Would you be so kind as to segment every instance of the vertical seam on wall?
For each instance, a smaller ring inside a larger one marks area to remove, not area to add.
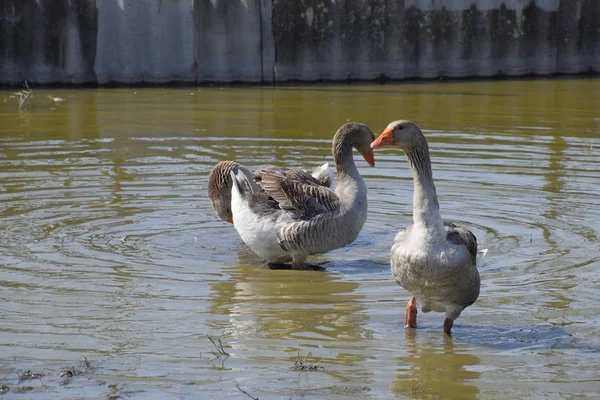
[[[559,55],[560,51],[561,37],[561,33],[562,33],[560,28],[561,26],[561,11],[560,0],[558,1],[557,18],[556,25],[559,29],[556,35],[556,39],[555,46],[556,46],[555,65],[553,69],[553,74],[558,74],[559,72],[559,61],[560,57]]]
[[[273,51],[273,55],[271,71],[272,76],[271,77],[271,81],[274,85],[276,82],[276,78],[277,52],[277,48],[275,38],[274,20],[273,16],[274,4],[274,0],[263,0],[271,2],[271,8],[270,19],[269,23],[271,24],[271,30],[270,30],[272,38]]]
[[[413,78],[414,77],[420,78],[419,73],[416,71],[419,71],[419,66],[421,62],[420,57],[420,45],[421,35],[419,34],[416,39],[415,48],[415,66],[413,74]],[[422,12],[423,14],[426,12],[420,10],[420,9],[415,6],[415,12],[419,13],[417,17],[421,18],[423,17]],[[405,73],[405,79],[406,77],[406,72]],[[406,12],[406,7],[405,9],[405,14]],[[405,69],[406,70],[406,66]]]
[[[193,46],[192,50],[193,52],[193,59],[194,63],[193,66],[195,74],[194,82],[196,86],[199,84],[199,70],[197,56],[197,29],[196,4],[195,0],[188,0],[191,2],[192,20],[192,24]]]
[[[275,61],[276,63],[276,52],[273,15],[273,0],[259,0],[260,6],[260,15],[261,51],[261,82],[275,82],[276,72]],[[268,69],[271,75],[268,81],[266,78],[267,68],[271,62],[272,64]],[[266,55],[270,56],[268,60],[266,60]],[[270,23],[270,26],[265,25]]]
[[[95,5],[89,7],[95,7],[95,31],[96,29],[95,36],[95,49],[94,54],[93,65],[91,66],[93,74],[93,78],[94,80],[93,84],[98,88],[99,84],[97,69],[97,65],[99,56],[98,57],[100,26],[100,11],[98,5],[98,0],[93,0],[89,3],[93,2]]]
[[[258,9],[259,15],[260,37],[260,44],[261,66],[261,83],[264,83],[264,40],[263,35],[264,37],[263,16],[263,1],[265,0],[259,0],[259,5]]]

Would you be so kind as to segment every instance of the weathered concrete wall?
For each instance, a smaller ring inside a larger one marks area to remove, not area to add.
[[[192,5],[187,1],[133,1],[97,0],[98,21],[97,54],[95,69],[98,82],[105,83],[113,81],[124,82],[141,82],[194,81],[196,77],[196,69],[194,53],[194,22],[192,16]]]
[[[258,0],[194,0],[194,15],[195,27],[194,31],[196,43],[195,52],[199,82],[214,81],[242,81],[249,82],[272,81],[272,54],[273,44],[270,23],[270,2]]]
[[[594,0],[478,0],[404,0],[341,1],[337,0],[305,0],[296,2],[274,2],[273,21],[277,56],[276,67],[278,77],[303,80],[360,78],[372,79],[382,75],[394,79],[443,76],[452,77],[565,73],[600,71],[600,1]]]
[[[98,25],[98,16],[94,0],[47,1],[25,0],[3,0],[0,6],[0,82],[4,83],[17,82],[25,80],[45,83],[54,82],[87,82],[95,80],[94,68],[96,64],[96,45]]]
[[[330,79],[335,80],[389,78],[395,79],[595,72],[600,72],[600,0],[232,0],[3,0],[0,6],[0,83],[17,83],[26,80],[37,83],[184,82],[259,82]]]

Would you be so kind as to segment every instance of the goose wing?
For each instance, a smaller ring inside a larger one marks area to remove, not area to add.
[[[324,166],[328,165],[327,163],[322,166],[316,168],[311,175],[301,169],[292,169],[285,167],[271,166],[267,166],[254,172],[254,180],[259,184],[261,184],[262,176],[265,174],[274,174],[279,175],[291,180],[299,182],[303,184],[312,184],[329,187],[331,183],[331,178],[329,172],[324,169]]]
[[[321,184],[321,181],[313,177],[309,174],[299,170],[266,167],[255,172],[255,179],[262,187],[266,193],[279,203],[279,207],[291,215],[294,219],[307,220],[317,215],[333,211],[339,207],[340,203],[339,197],[331,190]]]
[[[471,257],[472,263],[474,267],[476,265],[477,253],[477,240],[474,234],[468,230],[464,228],[460,227],[453,223],[449,221],[444,221],[444,225],[452,229],[447,230],[447,240],[455,244],[460,245],[464,245],[467,249]]]

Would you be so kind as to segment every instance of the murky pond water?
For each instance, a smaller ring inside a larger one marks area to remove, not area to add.
[[[302,87],[61,90],[37,90],[26,111],[19,112],[11,91],[0,92],[0,388],[7,398],[250,398],[240,390],[260,399],[433,398],[597,398],[600,394],[600,190],[600,80],[595,79]],[[403,325],[407,292],[393,282],[389,270],[389,251],[394,233],[411,223],[412,181],[404,156],[395,149],[377,150],[375,169],[355,155],[369,189],[369,219],[353,245],[310,259],[327,264],[327,272],[270,271],[245,247],[232,226],[216,218],[207,199],[207,176],[213,164],[222,159],[235,159],[251,167],[274,164],[311,169],[330,159],[330,139],[337,128],[348,119],[365,122],[377,135],[390,120],[408,118],[420,124],[429,141],[443,217],[468,226],[489,251],[480,268],[482,287],[480,299],[456,321],[452,339],[442,334],[442,314],[419,314],[420,329],[406,332]],[[227,355],[218,352],[206,336],[221,342]],[[55,104],[49,95],[66,99]]]

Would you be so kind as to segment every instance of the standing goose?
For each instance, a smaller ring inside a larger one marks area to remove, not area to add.
[[[271,268],[283,268],[281,263],[292,262],[292,269],[323,269],[317,266],[304,264],[308,255],[325,252],[348,245],[356,239],[367,218],[367,190],[366,185],[355,164],[352,152],[353,147],[359,151],[370,165],[374,165],[373,150],[369,147],[375,136],[365,124],[352,122],[344,125],[337,131],[333,139],[332,150],[336,168],[336,183],[335,191],[308,180],[303,182],[288,177],[281,171],[266,168],[255,173],[255,178],[269,198],[265,200],[257,195],[252,189],[251,183],[245,174],[232,172],[234,180],[231,203],[234,225],[244,242],[258,255],[266,260]]]
[[[445,312],[444,331],[450,334],[453,323],[464,309],[475,302],[480,293],[480,278],[476,267],[477,245],[476,237],[469,231],[442,219],[432,174],[428,144],[420,128],[411,121],[400,120],[390,123],[380,136],[371,144],[372,148],[388,145],[395,145],[404,151],[412,172],[414,184],[413,213],[413,224],[396,235],[391,251],[391,270],[396,282],[413,294],[406,307],[406,327],[414,328],[417,324],[417,309],[416,300],[420,301],[422,312]]]
[[[222,220],[233,223],[233,216],[231,210],[231,194],[232,182],[231,171],[235,173],[239,170],[247,177],[253,192],[266,200],[269,196],[261,195],[261,186],[254,181],[254,174],[247,168],[234,161],[219,161],[213,168],[209,175],[208,193],[213,209]],[[328,163],[324,163],[313,171],[311,175],[299,170],[293,170],[283,167],[265,167],[279,170],[286,174],[291,178],[303,181],[314,178],[316,183],[329,187],[333,187],[333,172]]]

